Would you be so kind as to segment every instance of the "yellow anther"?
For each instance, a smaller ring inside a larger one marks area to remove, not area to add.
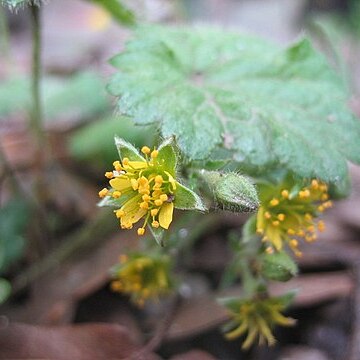
[[[287,230],[287,234],[290,235],[295,235],[296,233],[294,229],[290,228]]]
[[[308,226],[307,229],[308,231],[312,233],[315,232],[315,226],[311,225],[312,226]]]
[[[125,214],[126,213],[122,210],[120,209],[116,211],[116,217],[119,218],[123,217]]]
[[[158,221],[154,221],[151,223],[152,227],[157,228],[158,228],[160,224],[159,223]]]
[[[133,178],[130,180],[130,182],[132,187],[135,192],[138,188],[139,186],[139,185],[137,180]]]
[[[319,212],[323,212],[325,209],[323,205],[321,205],[317,207],[317,209]]]
[[[149,206],[149,203],[147,202],[144,202],[140,203],[140,208],[146,210],[148,210]]]
[[[280,222],[277,220],[276,220],[272,222],[272,225],[276,227],[280,225]]]
[[[145,229],[144,228],[141,228],[137,229],[137,234],[140,236],[144,235],[145,231]],[[135,283],[134,285],[136,285]]]
[[[298,240],[294,239],[291,239],[289,245],[290,243],[290,246],[295,248],[298,247]]]
[[[112,197],[116,199],[120,198],[121,194],[121,192],[119,191],[115,191],[112,193]]]
[[[114,176],[112,171],[110,172],[111,171],[105,173],[105,177],[109,179],[112,179],[113,177]]]
[[[271,213],[267,211],[266,211],[264,215],[266,219],[270,219],[271,217]]]
[[[333,204],[332,205],[332,201],[328,200],[330,201],[326,201],[326,202],[322,204],[325,209],[331,208]]]
[[[302,230],[298,230],[296,234],[296,235],[300,237],[304,237],[305,236],[305,232]]]
[[[325,225],[324,221],[320,220],[317,225],[319,231],[322,232],[325,230]]]
[[[299,196],[302,200],[303,199],[310,197],[310,191],[307,189],[303,190],[299,192]]]
[[[329,195],[326,193],[325,193],[321,195],[321,201],[325,201],[329,199]]]
[[[98,194],[100,198],[103,198],[108,194],[109,190],[107,188],[103,188]]]
[[[157,206],[161,206],[163,203],[163,201],[159,199],[158,199],[154,201],[155,205]]]
[[[130,165],[129,164],[129,159],[127,158],[123,158],[122,160],[122,164],[126,166]]]
[[[113,165],[116,171],[121,171],[122,169],[122,167],[119,161],[115,161],[114,160]]]
[[[162,184],[163,182],[164,181],[162,176],[161,175],[157,175],[155,178],[155,182],[158,183]]]
[[[152,197],[156,198],[160,196],[162,193],[162,191],[160,190],[154,190],[152,193]]]
[[[288,199],[289,197],[289,191],[285,189],[281,191],[281,194],[283,198]]]
[[[150,194],[150,190],[147,189],[149,188],[143,187],[142,187],[138,190],[139,194],[143,194],[141,195],[145,194],[149,195]]]
[[[159,198],[161,200],[164,202],[168,200],[168,198],[167,194],[161,194]]]
[[[162,185],[161,183],[156,182],[152,188],[154,190],[160,190]]]
[[[149,147],[145,146],[144,145],[141,149],[141,152],[144,154],[149,154],[151,151]]]
[[[328,190],[328,186],[325,184],[321,184],[319,187],[322,192],[327,192]]]
[[[151,158],[156,158],[157,157],[159,153],[158,150],[156,150],[156,149],[152,151],[151,154]]]
[[[280,221],[284,221],[286,216],[284,215],[286,214],[281,213],[277,215],[277,217]]]
[[[149,182],[147,178],[143,176],[138,180],[139,185],[143,187],[147,186]]]
[[[114,291],[120,291],[124,288],[123,287],[120,281],[113,281],[111,284],[111,289]]]
[[[311,214],[307,213],[306,213],[304,217],[305,219],[305,220],[309,221],[309,222],[313,220],[313,216]]]
[[[151,199],[149,195],[148,194],[144,194],[142,197],[142,200],[146,202],[149,202]]]
[[[311,183],[311,188],[315,190],[317,190],[319,187],[319,182],[315,179],[313,179]]]
[[[270,202],[270,206],[274,206],[273,207],[278,205],[279,204],[279,200],[277,198],[273,198]]]
[[[153,215],[153,217],[157,215],[159,210],[157,209],[153,209],[150,211],[151,215],[152,217]]]

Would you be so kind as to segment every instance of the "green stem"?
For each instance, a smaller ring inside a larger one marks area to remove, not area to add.
[[[41,102],[40,80],[41,78],[41,22],[40,15],[41,8],[33,4],[30,8],[31,12],[32,28],[32,40],[33,44],[32,51],[32,83],[31,85],[33,102],[33,106],[30,125],[33,132],[40,148],[44,141],[45,136],[43,130],[43,114]]]

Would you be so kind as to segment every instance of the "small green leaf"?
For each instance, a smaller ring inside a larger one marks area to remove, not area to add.
[[[247,178],[236,173],[228,172],[230,173],[220,173],[220,172],[201,170],[201,178],[209,185],[213,192],[215,200],[218,206],[225,210],[236,212],[245,212],[254,211],[259,207],[259,202],[256,190],[254,186]]]
[[[262,267],[261,271],[263,275],[267,278],[271,280],[282,281],[286,281],[290,280],[294,276],[296,276],[298,272],[298,268],[296,264],[291,257],[284,252],[280,252],[272,254],[264,254],[262,261]]]
[[[115,136],[114,141],[115,139],[115,144],[119,154],[121,160],[122,159],[127,158],[132,161],[145,161],[145,159],[141,156],[136,148],[132,145],[123,139],[119,137]]]
[[[160,163],[163,162],[164,164],[164,168],[173,176],[175,176],[175,172],[177,163],[177,156],[174,147],[175,146],[173,137],[167,139],[160,145],[158,149],[159,153],[157,158]]]
[[[0,304],[1,304],[6,301],[9,296],[11,292],[11,286],[9,282],[3,278],[0,278]]]
[[[164,229],[160,228],[160,227],[156,229],[157,228],[153,228],[150,224],[148,224],[148,228],[159,246],[163,247],[165,246],[164,239],[165,232]]]
[[[191,210],[206,211],[206,208],[203,202],[199,196],[194,192],[180,183],[176,183],[176,191],[174,203],[175,208],[177,208],[183,210]]]

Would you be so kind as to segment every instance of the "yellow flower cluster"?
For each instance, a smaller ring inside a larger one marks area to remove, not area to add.
[[[303,255],[298,248],[298,239],[304,239],[308,242],[315,241],[317,237],[316,230],[325,231],[325,225],[323,221],[316,221],[320,213],[332,206],[332,202],[329,200],[328,189],[327,185],[314,179],[308,186],[300,188],[295,184],[283,184],[279,186],[270,188],[267,186],[263,187],[259,187],[259,195],[261,203],[257,216],[256,226],[258,234],[262,236],[262,240],[267,244],[267,252],[271,254],[274,250],[278,251],[282,250],[284,243],[288,245],[297,256]]]
[[[240,301],[235,309],[234,305],[228,308],[232,321],[227,325],[232,329],[224,335],[229,341],[248,333],[242,346],[243,349],[247,349],[259,338],[259,344],[262,345],[266,343],[270,346],[276,342],[271,330],[275,325],[286,326],[291,326],[295,324],[295,320],[284,316],[281,313],[286,307],[281,298],[271,298],[267,299],[253,299]]]
[[[170,261],[168,257],[164,255],[152,255],[132,254],[128,256],[126,255],[120,255],[120,263],[114,270],[114,274],[115,280],[111,284],[112,290],[118,292],[126,294],[130,296],[133,302],[139,306],[143,306],[145,301],[149,299],[157,299],[161,296],[169,292],[171,288],[170,271]]]
[[[127,158],[123,158],[121,162],[116,160],[113,164],[114,170],[104,174],[110,181],[111,189],[104,188],[99,193],[100,197],[110,196],[114,199],[118,199],[122,206],[115,211],[116,217],[120,219],[120,226],[124,229],[131,229],[134,223],[138,222],[141,218],[145,218],[143,225],[137,231],[138,235],[143,235],[145,232],[145,227],[149,222],[153,228],[157,228],[161,227],[167,230],[172,221],[175,195],[177,183],[171,174],[165,170],[164,165],[158,158],[159,152],[155,149],[151,150],[148,146],[144,146],[141,150],[145,157],[142,162],[139,158],[135,161],[131,161]]]

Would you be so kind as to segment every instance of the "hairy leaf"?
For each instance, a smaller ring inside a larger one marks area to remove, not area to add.
[[[236,161],[253,166],[268,167],[284,167],[303,177],[317,177],[327,181],[335,181],[344,177],[347,171],[346,160],[360,163],[360,123],[346,107],[347,94],[342,81],[329,66],[323,56],[317,53],[306,38],[286,49],[282,49],[259,39],[214,29],[201,28],[142,27],[138,30],[136,38],[129,42],[124,52],[112,59],[111,63],[120,70],[114,76],[108,87],[112,94],[119,97],[118,107],[121,112],[130,116],[139,124],[159,123],[163,137],[174,135],[180,148],[190,159],[205,159],[218,146],[231,151]]]

